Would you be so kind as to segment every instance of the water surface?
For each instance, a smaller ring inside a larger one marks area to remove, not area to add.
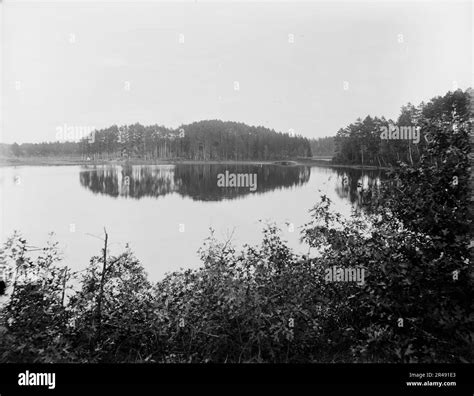
[[[84,269],[92,256],[101,252],[104,226],[107,230],[112,254],[119,254],[128,244],[144,266],[153,281],[161,279],[165,273],[183,268],[196,268],[201,264],[197,252],[213,228],[218,239],[225,240],[231,237],[236,245],[260,243],[262,226],[266,222],[273,222],[282,228],[282,235],[297,252],[304,253],[309,249],[299,242],[299,228],[309,220],[309,211],[323,193],[334,201],[334,208],[347,216],[352,206],[360,204],[360,189],[378,180],[380,172],[339,168],[299,166],[200,164],[179,165],[96,166],[35,166],[5,167],[0,169],[1,239],[2,243],[15,230],[19,230],[32,246],[44,246],[50,232],[54,232],[64,254],[64,263],[76,270]],[[217,187],[217,176],[227,171],[231,173],[257,174],[257,189],[253,192],[244,187]]]

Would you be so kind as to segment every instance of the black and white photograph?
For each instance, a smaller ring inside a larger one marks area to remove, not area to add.
[[[472,376],[474,353],[473,225],[474,179],[473,0],[362,0],[344,1],[170,0],[4,0],[0,2],[1,123],[0,128],[0,395],[7,396],[23,392],[68,393],[75,383],[87,386],[89,372],[98,381],[162,383],[204,382],[214,369],[213,380],[244,382],[247,374],[260,383],[308,382],[330,384],[390,384],[401,393],[474,391]]]

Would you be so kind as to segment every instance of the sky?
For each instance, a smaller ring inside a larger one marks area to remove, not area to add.
[[[56,141],[61,127],[101,128],[138,122],[145,125],[158,124],[176,128],[183,124],[209,119],[229,120],[264,126],[282,132],[290,131],[312,138],[335,135],[338,129],[368,115],[397,118],[401,106],[409,102],[416,104],[457,88],[465,89],[473,85],[472,54],[472,1],[385,1],[307,2],[205,1],[164,2],[156,1],[20,1],[4,0],[1,4],[1,120],[0,143]]]

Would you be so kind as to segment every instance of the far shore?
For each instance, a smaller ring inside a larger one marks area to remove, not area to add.
[[[329,157],[322,157],[286,159],[270,161],[248,160],[210,161],[169,159],[165,160],[146,160],[138,158],[134,158],[126,160],[113,159],[109,160],[86,160],[80,157],[0,157],[0,167],[17,166],[65,166],[82,165],[86,166],[103,165],[123,165],[127,164],[134,165],[158,165],[195,164],[223,164],[236,165],[240,164],[257,165],[264,165],[297,166],[305,165],[308,166],[317,166],[339,168],[366,169],[388,169],[390,168],[377,166],[359,165],[334,164]]]

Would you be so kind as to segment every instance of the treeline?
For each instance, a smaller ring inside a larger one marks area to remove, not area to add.
[[[95,159],[114,158],[126,156],[148,159],[172,159],[176,158],[191,160],[268,160],[284,158],[307,157],[311,155],[311,150],[308,139],[301,137],[293,137],[288,134],[278,133],[263,127],[254,127],[241,123],[213,120],[196,122],[180,127],[177,131],[158,126],[150,126],[146,127],[139,124],[122,127],[113,126],[107,129],[96,131],[93,144],[86,139],[82,140],[82,151],[84,155],[91,156]]]
[[[13,291],[6,307],[0,310],[0,362],[357,362],[473,362],[473,280],[470,259],[472,252],[469,211],[470,146],[469,135],[472,125],[457,114],[446,117],[441,112],[423,127],[433,135],[415,165],[405,164],[391,171],[381,186],[373,189],[369,212],[357,211],[348,219],[332,211],[330,199],[323,196],[312,210],[310,220],[302,229],[301,240],[309,246],[310,257],[297,255],[287,246],[274,225],[266,229],[260,246],[245,246],[238,252],[229,241],[220,242],[211,237],[201,249],[202,268],[175,272],[153,285],[148,281],[143,267],[129,250],[116,257],[110,257],[106,235],[102,252],[91,259],[86,271],[75,274],[60,263],[56,244],[49,245],[35,258],[31,256],[27,242],[17,235],[10,239],[1,254],[14,270]],[[336,267],[343,270],[364,269],[364,282],[328,280],[327,271]]]
[[[337,132],[335,139],[335,153],[333,161],[340,164],[357,164],[381,166],[394,166],[401,162],[412,164],[419,162],[421,154],[427,149],[430,135],[425,125],[436,124],[452,119],[455,115],[460,122],[467,121],[469,117],[470,88],[465,93],[461,90],[449,92],[444,96],[435,97],[426,103],[422,102],[418,107],[409,103],[401,108],[400,114],[396,120],[367,116],[364,120],[360,119]],[[399,134],[401,137],[403,129],[413,131],[412,127],[425,131],[420,134],[418,143],[413,139],[381,139],[383,127],[390,128],[398,127],[400,130]],[[453,124],[452,129],[457,127]]]
[[[331,157],[334,155],[335,149],[335,144],[334,137],[322,137],[324,138],[312,139],[310,141],[311,150],[312,152],[312,156]]]
[[[177,129],[171,129],[160,125],[144,126],[138,123],[131,125],[120,126],[114,125],[108,128],[94,131],[89,135],[85,136],[78,142],[63,142],[11,145],[10,151],[13,156],[37,156],[70,155],[80,156],[86,159],[97,160],[127,158],[139,158],[147,160],[169,159],[200,160],[273,160],[311,156],[311,148],[309,140],[300,136],[291,136],[287,133],[280,133],[261,126],[249,126],[243,123],[208,120],[181,126]]]
[[[77,157],[81,156],[81,145],[76,142],[53,142],[31,143],[25,143],[19,144],[15,143],[11,144],[0,143],[0,155],[6,157],[51,157],[55,156],[59,157],[63,156],[72,157]]]

